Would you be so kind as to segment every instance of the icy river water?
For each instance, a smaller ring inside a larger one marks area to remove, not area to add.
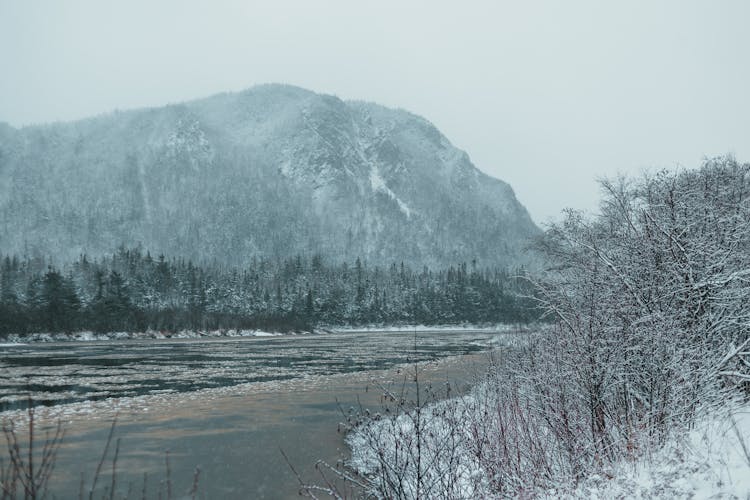
[[[37,404],[37,418],[41,428],[60,420],[66,431],[54,474],[52,496],[58,498],[78,497],[82,473],[86,491],[99,461],[112,419],[117,415],[116,437],[121,437],[116,489],[123,497],[132,486],[131,497],[140,499],[146,473],[147,497],[157,498],[160,487],[166,491],[166,453],[168,449],[173,498],[180,498],[191,487],[194,469],[200,467],[199,498],[298,498],[298,481],[281,455],[283,450],[305,481],[316,480],[315,462],[321,458],[332,464],[346,456],[346,447],[337,426],[343,420],[341,410],[361,406],[379,410],[383,385],[404,383],[414,361],[420,363],[420,380],[443,391],[450,386],[453,395],[467,387],[487,362],[487,352],[497,346],[503,334],[489,331],[440,331],[408,332],[345,332],[316,335],[223,339],[73,342],[50,344],[0,345],[0,420],[16,419],[22,430],[24,410],[29,394]],[[100,482],[110,485],[111,453]]]

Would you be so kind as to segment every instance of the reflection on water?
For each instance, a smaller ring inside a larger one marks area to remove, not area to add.
[[[279,450],[283,448],[306,479],[315,477],[314,463],[320,458],[334,463],[344,451],[343,436],[337,433],[341,406],[379,406],[380,393],[375,384],[403,380],[402,364],[417,361],[434,361],[422,366],[422,378],[439,386],[450,379],[453,387],[466,383],[487,357],[478,353],[495,345],[499,335],[485,332],[420,332],[415,346],[414,334],[394,332],[370,332],[277,338],[186,341],[160,341],[0,347],[0,392],[5,410],[15,407],[28,391],[50,406],[39,409],[39,416],[49,422],[61,416],[68,430],[55,473],[58,498],[76,497],[82,470],[89,478],[95,471],[112,416],[118,413],[117,435],[123,437],[118,465],[118,483],[124,495],[130,482],[140,498],[144,471],[148,476],[147,489],[155,494],[166,475],[164,452],[169,449],[175,493],[183,493],[190,487],[194,467],[201,467],[201,490],[207,498],[297,498],[297,484]],[[19,415],[18,409],[4,415]]]

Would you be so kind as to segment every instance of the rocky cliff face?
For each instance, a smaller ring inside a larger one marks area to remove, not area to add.
[[[319,253],[333,260],[362,258],[379,264],[402,260],[414,264],[440,265],[475,259],[484,264],[513,265],[522,262],[524,240],[538,231],[508,184],[483,174],[428,121],[410,113],[363,102],[349,102],[290,86],[264,85],[249,90],[161,108],[114,113],[77,122],[28,127],[18,130],[0,123],[0,252],[48,256],[59,259],[110,252],[119,245],[142,245],[151,251],[240,265],[256,257]]]

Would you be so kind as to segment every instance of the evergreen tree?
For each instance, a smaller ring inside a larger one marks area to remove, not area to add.
[[[417,274],[403,263],[394,263],[384,271],[378,267],[370,268],[359,258],[350,268],[348,263],[330,264],[317,255],[308,260],[300,256],[283,260],[257,260],[247,269],[226,268],[215,263],[198,265],[183,259],[168,259],[162,254],[155,262],[148,252],[121,248],[113,255],[92,262],[84,255],[59,271],[51,267],[41,273],[43,260],[4,257],[0,263],[0,334],[46,331],[69,331],[76,328],[109,331],[203,329],[231,328],[308,329],[320,324],[331,325],[381,323],[526,322],[539,318],[530,298],[532,291],[521,272],[479,268],[476,262],[434,270],[424,267]]]
[[[43,320],[43,326],[53,332],[70,332],[77,326],[80,303],[71,279],[63,277],[59,272],[50,267],[41,282],[41,293],[39,299],[39,304]]]

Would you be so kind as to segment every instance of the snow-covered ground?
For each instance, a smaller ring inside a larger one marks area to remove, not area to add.
[[[86,331],[67,333],[35,333],[24,335],[10,334],[0,346],[17,345],[21,343],[46,342],[127,340],[165,339],[169,338],[180,339],[231,337],[256,337],[279,336],[284,334],[277,332],[268,332],[257,330],[242,330],[228,329],[226,330],[184,330],[174,333],[151,330],[143,332],[118,332],[98,333],[90,331]]]
[[[286,333],[239,329],[203,330],[184,330],[174,333],[155,330],[148,330],[144,332],[118,332],[98,333],[90,331],[86,331],[67,333],[52,333],[42,332],[23,335],[11,334],[0,342],[0,346],[10,346],[24,343],[45,342],[129,340],[168,339],[175,339],[262,337],[316,333],[353,333],[376,332],[443,332],[452,331],[475,332],[496,332],[503,333],[526,332],[534,327],[528,326],[505,324],[463,324],[459,325],[400,325],[380,326],[376,325],[360,326],[343,326],[339,327],[331,326],[311,331],[288,332]]]
[[[708,412],[698,420],[693,429],[673,438],[664,448],[630,463],[619,463],[606,477],[598,476],[590,477],[571,493],[548,492],[549,498],[592,499],[628,498],[645,499],[666,499],[685,498],[706,499],[710,498],[733,499],[750,499],[750,404],[734,403],[722,409]]]
[[[515,332],[525,332],[538,328],[534,326],[511,324],[481,324],[437,325],[420,325],[378,325],[329,327],[328,330],[335,332],[432,332],[451,331],[478,331],[510,333]]]
[[[512,485],[501,495],[494,489],[491,473],[484,469],[476,454],[477,425],[488,422],[483,383],[465,396],[424,406],[419,421],[421,428],[420,449],[417,453],[416,418],[414,411],[385,419],[380,415],[353,429],[347,436],[347,442],[352,452],[349,465],[364,477],[369,477],[374,495],[387,495],[390,488],[398,487],[409,498],[416,497],[416,457],[420,455],[422,462],[420,496],[460,498],[502,498],[522,492],[524,497],[579,499],[658,499],[693,498],[750,499],[750,403],[736,401],[702,412],[692,428],[681,433],[676,430],[664,447],[648,451],[635,460],[618,463],[599,474],[589,477],[577,485],[561,484],[559,489],[542,491]]]

